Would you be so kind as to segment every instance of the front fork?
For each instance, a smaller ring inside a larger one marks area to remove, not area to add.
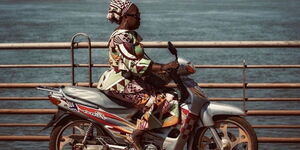
[[[214,127],[208,127],[208,128],[212,134],[213,137],[215,141],[217,146],[220,150],[224,150],[224,146],[223,145],[222,140]],[[193,138],[194,136],[195,138],[195,133],[197,132],[192,132],[190,137],[193,137],[189,139],[188,144],[188,150],[193,150],[192,143],[196,141],[194,140],[198,140]],[[193,130],[196,131],[197,131],[197,129]]]
[[[209,127],[209,131],[210,130],[217,145],[220,150],[224,150],[223,143],[222,145],[222,140],[217,132],[215,128],[211,127]]]

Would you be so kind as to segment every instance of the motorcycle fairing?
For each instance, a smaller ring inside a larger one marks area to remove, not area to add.
[[[181,78],[184,83],[185,88],[186,87],[189,94],[189,96],[185,103],[188,105],[189,109],[193,114],[200,115],[201,108],[208,103],[210,103],[206,96],[204,94],[201,89],[198,85],[194,80],[187,77],[183,77]]]

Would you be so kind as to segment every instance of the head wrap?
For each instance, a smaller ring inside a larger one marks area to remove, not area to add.
[[[114,22],[119,23],[121,18],[121,16],[122,16],[126,13],[129,8],[133,3],[129,0],[111,0],[108,12],[107,19],[111,21],[112,22]]]

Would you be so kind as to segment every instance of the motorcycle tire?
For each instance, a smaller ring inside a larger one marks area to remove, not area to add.
[[[74,130],[78,130],[76,134],[77,136],[79,135],[83,140],[84,134],[85,134],[81,128],[76,126],[81,124],[83,125],[92,123],[90,121],[82,119],[75,117],[69,117],[67,118],[66,118],[62,121],[56,126],[53,129],[51,133],[49,144],[49,149],[52,150],[65,150],[70,149],[75,150],[80,149],[82,148],[74,148],[74,145],[77,145],[76,140],[79,140],[77,139],[67,139],[70,137],[65,138],[63,135],[65,131],[68,132],[68,128],[73,126],[75,127],[71,129]],[[95,128],[96,129],[97,135],[105,135],[104,133],[99,127],[95,126],[93,128],[93,133]],[[63,147],[61,148],[60,144],[63,144]],[[64,146],[65,145],[68,144],[66,149]],[[74,134],[75,136],[74,131],[71,131],[73,132],[72,137]],[[81,134],[78,134],[78,132],[81,132]],[[66,142],[69,140],[69,143]],[[84,128],[88,126],[83,127]],[[64,144],[65,141],[66,143]]]
[[[255,132],[251,125],[243,118],[238,116],[216,116],[215,118],[214,116],[215,125],[213,126],[216,130],[221,139],[225,146],[224,150],[238,150],[242,149],[249,150],[257,150],[258,146],[257,137]],[[220,150],[217,146],[209,129],[205,127],[198,130],[195,137],[193,144],[193,150],[207,150],[205,149],[212,150]]]

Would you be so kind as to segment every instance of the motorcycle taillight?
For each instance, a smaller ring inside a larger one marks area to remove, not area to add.
[[[52,97],[50,94],[48,97],[52,104],[53,103],[55,105],[57,105],[61,103],[61,100],[57,99],[58,98]]]

